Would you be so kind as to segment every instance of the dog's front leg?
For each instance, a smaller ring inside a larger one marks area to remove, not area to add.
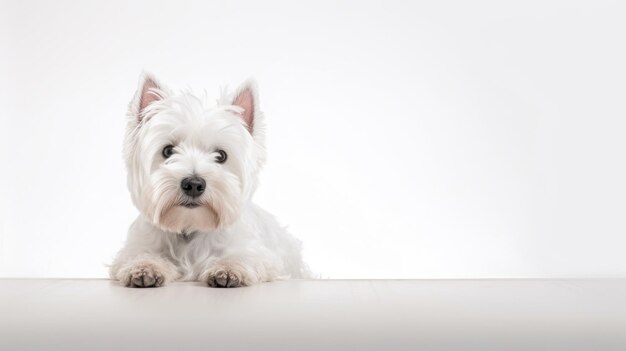
[[[177,272],[176,267],[173,263],[157,254],[148,253],[137,254],[129,257],[118,258],[112,267],[113,276],[120,281],[120,283],[128,287],[142,288],[163,286],[176,278]]]

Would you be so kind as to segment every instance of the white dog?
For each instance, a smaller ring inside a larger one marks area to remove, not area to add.
[[[301,243],[282,228],[272,216],[251,202],[265,158],[263,115],[260,111],[256,84],[252,80],[245,83],[231,95],[224,92],[216,107],[208,108],[204,102],[190,93],[174,94],[149,74],[142,74],[137,91],[129,107],[124,155],[128,170],[128,186],[134,203],[141,213],[130,228],[125,246],[118,254],[111,267],[110,275],[128,287],[158,287],[174,280],[200,280],[213,287],[234,287],[287,278],[302,278],[310,275],[301,257]]]

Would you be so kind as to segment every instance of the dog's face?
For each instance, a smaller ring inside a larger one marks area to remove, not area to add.
[[[244,83],[233,95],[224,94],[215,107],[210,108],[202,101],[189,93],[173,94],[150,75],[144,74],[140,80],[139,87],[129,108],[128,124],[125,145],[125,157],[128,169],[128,183],[133,202],[146,218],[164,230],[176,233],[211,230],[231,224],[238,216],[242,204],[251,197],[255,189],[259,171],[264,160],[263,123],[254,82]]]

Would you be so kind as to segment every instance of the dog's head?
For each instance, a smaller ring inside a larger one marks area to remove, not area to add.
[[[232,223],[238,216],[242,204],[251,197],[256,187],[259,171],[265,159],[263,117],[259,109],[258,92],[254,81],[245,82],[233,94],[223,93],[216,106],[209,108],[205,102],[188,92],[174,94],[154,77],[148,74],[142,74],[136,94],[129,105],[128,120],[125,144],[125,158],[128,170],[128,184],[134,204],[147,219],[164,230],[177,233],[216,229]]]

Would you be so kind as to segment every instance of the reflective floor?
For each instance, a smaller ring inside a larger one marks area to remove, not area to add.
[[[507,350],[626,350],[626,280],[356,280],[284,281],[237,289],[213,289],[198,283],[175,283],[162,288],[129,289],[107,280],[28,280],[0,279],[0,350],[114,350],[139,349],[164,350]]]

